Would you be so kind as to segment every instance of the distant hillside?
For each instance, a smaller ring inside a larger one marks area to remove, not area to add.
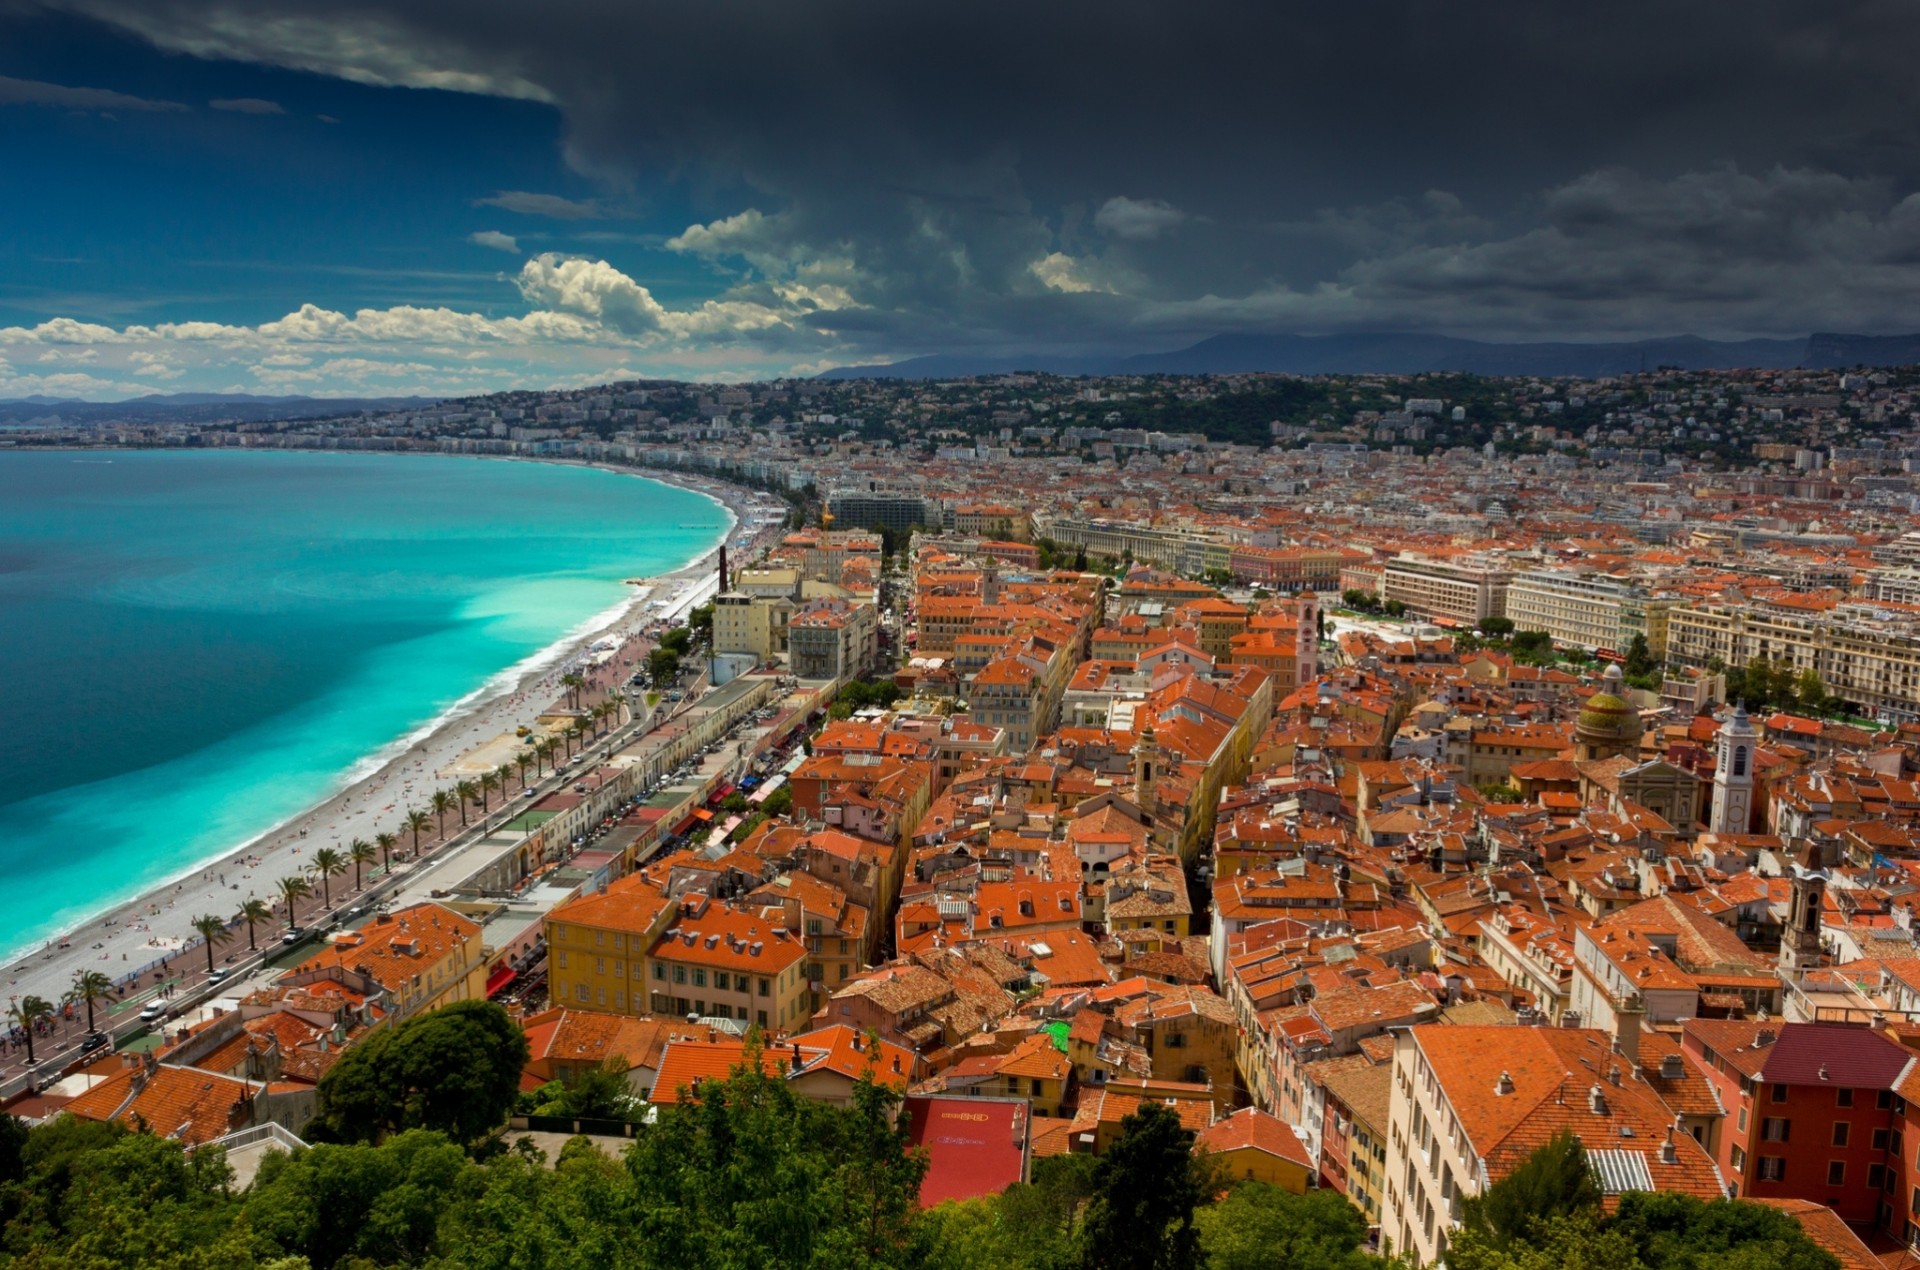
[[[100,402],[42,397],[0,401],[0,424],[76,425],[251,422],[316,418],[370,411],[405,409],[433,404],[438,399],[422,397],[362,398],[318,398],[302,396],[262,396],[247,394],[182,393],[153,395],[119,402]]]
[[[1840,368],[1858,365],[1888,366],[1920,363],[1920,335],[1879,336],[1819,333],[1806,338],[1717,341],[1694,336],[1677,336],[1627,342],[1589,343],[1562,342],[1498,343],[1411,333],[1380,333],[1332,336],[1268,335],[1217,335],[1179,350],[1110,358],[1029,356],[1017,358],[935,354],[881,366],[835,368],[818,377],[836,380],[863,378],[939,379],[1033,371],[1064,375],[1285,373],[1334,374],[1457,372],[1506,376],[1606,376],[1670,366],[1688,370],[1733,369]]]

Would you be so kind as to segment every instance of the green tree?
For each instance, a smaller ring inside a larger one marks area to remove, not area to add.
[[[314,852],[310,867],[316,878],[320,881],[324,908],[331,908],[330,889],[330,879],[345,872],[349,866],[345,857],[337,848],[323,847]]]
[[[27,1051],[27,1063],[31,1066],[37,1062],[34,1052],[33,1042],[35,1030],[40,1023],[54,1017],[55,1009],[52,1004],[40,996],[29,994],[12,1003],[9,1008],[7,1016],[23,1030]]]
[[[419,855],[421,834],[431,827],[432,822],[427,813],[410,808],[404,815],[403,827],[411,833],[414,853]]]
[[[368,1142],[411,1128],[433,1129],[460,1143],[471,1143],[501,1124],[514,1104],[529,1049],[524,1034],[501,1008],[485,1001],[462,1001],[414,1018],[397,1028],[376,1032],[343,1054],[320,1082],[316,1132],[320,1137],[343,1142]]]
[[[249,950],[257,950],[256,924],[268,920],[271,916],[271,908],[267,901],[254,896],[244,900],[235,918],[246,923],[249,937]]]
[[[290,876],[279,879],[276,886],[287,907],[288,930],[290,934],[297,928],[295,917],[297,901],[313,894],[312,886],[304,877]]]
[[[1833,707],[1834,703],[1826,691],[1822,680],[1816,670],[1809,668],[1800,674],[1795,683],[1795,691],[1802,708],[1809,712],[1818,713],[1825,712]]]
[[[1407,610],[1405,603],[1398,599],[1387,599],[1381,609],[1389,617],[1397,619],[1405,615]]]
[[[671,629],[662,634],[658,641],[658,647],[682,656],[691,650],[692,643],[692,633],[685,625]]]
[[[351,864],[354,876],[354,891],[362,890],[363,868],[373,862],[379,854],[374,845],[361,838],[356,837],[350,841],[346,850],[347,859]],[[464,803],[461,808],[464,814]]]
[[[398,1134],[383,1145],[318,1145],[296,1155],[273,1153],[262,1163],[246,1205],[248,1224],[276,1246],[316,1267],[419,1264],[434,1253],[439,1230],[464,1187],[476,1185],[479,1172],[461,1149],[436,1132],[415,1131]]]
[[[1504,637],[1512,634],[1516,628],[1513,619],[1502,616],[1491,616],[1482,620],[1478,624],[1482,632],[1489,637]]]
[[[1648,675],[1658,668],[1659,663],[1653,658],[1647,638],[1643,633],[1636,633],[1630,642],[1625,654],[1623,672],[1626,676],[1635,677]]]
[[[1464,1227],[1455,1232],[1445,1253],[1448,1270],[1647,1270],[1636,1257],[1631,1239],[1622,1234],[1604,1228],[1596,1209],[1545,1216],[1531,1223],[1528,1239],[1502,1243],[1486,1231]]]
[[[1483,1237],[1493,1248],[1504,1249],[1525,1236],[1532,1221],[1599,1210],[1602,1194],[1588,1164],[1582,1143],[1569,1131],[1562,1129],[1508,1174],[1480,1194],[1466,1198],[1462,1205],[1461,1226]]]
[[[397,837],[394,833],[387,831],[376,832],[374,841],[381,854],[383,869],[391,873],[391,853],[398,841]]]
[[[438,836],[445,838],[445,814],[456,806],[456,798],[446,790],[435,790],[430,799],[430,805],[436,821]]]
[[[1184,1127],[1175,1111],[1161,1102],[1146,1102],[1121,1122],[1121,1135],[1100,1159],[1093,1175],[1094,1196],[1089,1204],[1082,1233],[1081,1264],[1086,1270],[1193,1270],[1201,1264],[1201,1248],[1194,1213],[1211,1195],[1205,1171],[1193,1155],[1194,1134]]]
[[[1361,1249],[1367,1234],[1366,1218],[1338,1192],[1322,1189],[1299,1194],[1252,1180],[1239,1182],[1222,1200],[1197,1212],[1195,1219],[1209,1270],[1365,1270],[1380,1263]]]
[[[205,946],[208,974],[212,974],[215,968],[214,955],[216,945],[228,942],[232,937],[225,918],[209,914],[193,918],[190,924],[192,929],[201,936]]]
[[[1838,1261],[1811,1241],[1793,1216],[1765,1205],[1735,1200],[1706,1201],[1680,1192],[1634,1192],[1623,1194],[1606,1233],[1624,1238],[1646,1270],[1713,1270],[1728,1266],[1741,1270],[1837,1270]]]
[[[475,782],[469,779],[461,779],[456,782],[455,788],[461,824],[464,828],[468,823],[468,809],[470,804],[480,801],[480,791]]]
[[[666,684],[673,680],[679,672],[680,655],[673,650],[665,647],[659,647],[651,651],[648,658],[648,668],[650,676],[655,683]]]
[[[97,1002],[109,999],[114,991],[111,979],[105,974],[96,970],[76,971],[72,984],[64,996],[66,1001],[84,1006],[89,1033],[95,1030],[95,1008]]]

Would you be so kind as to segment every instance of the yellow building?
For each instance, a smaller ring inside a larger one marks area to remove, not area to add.
[[[598,894],[579,897],[551,910],[544,921],[548,951],[550,1001],[557,1006],[582,1007],[633,1015],[649,1013],[647,952],[674,917],[677,907],[645,873],[623,877]]]
[[[1315,1170],[1304,1145],[1285,1122],[1267,1112],[1249,1106],[1219,1120],[1199,1133],[1194,1149],[1206,1152],[1229,1179],[1258,1181],[1303,1195]]]
[[[782,926],[777,908],[771,918],[759,909],[739,909],[703,895],[687,895],[669,912],[672,919],[648,953],[650,1004],[654,1013],[735,1019],[776,1033],[803,1027],[811,1013],[806,944]]]
[[[281,985],[308,986],[329,980],[369,997],[383,997],[387,1020],[394,1023],[457,1001],[485,999],[486,957],[478,924],[439,903],[425,902],[379,917],[365,928],[337,933],[327,947],[281,977]]]

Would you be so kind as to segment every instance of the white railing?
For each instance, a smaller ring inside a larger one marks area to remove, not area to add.
[[[277,1122],[268,1122],[230,1133],[203,1145],[208,1146],[220,1146],[229,1152],[263,1142],[268,1142],[291,1151],[302,1150],[309,1146],[306,1142]]]

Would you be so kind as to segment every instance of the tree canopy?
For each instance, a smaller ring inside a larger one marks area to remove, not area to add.
[[[394,1029],[380,1030],[346,1052],[319,1083],[319,1114],[310,1132],[324,1140],[365,1143],[408,1128],[435,1129],[457,1142],[473,1142],[501,1124],[513,1106],[529,1051],[525,1036],[502,1008],[484,1001],[466,1001],[418,1016]]]

